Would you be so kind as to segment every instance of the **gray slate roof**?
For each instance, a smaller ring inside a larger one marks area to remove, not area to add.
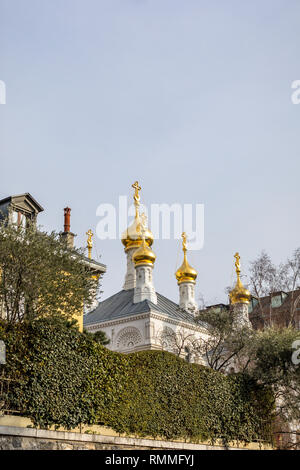
[[[100,303],[96,309],[84,316],[84,324],[85,326],[127,317],[134,315],[146,313],[152,311],[164,314],[168,317],[176,320],[194,324],[196,324],[193,315],[181,310],[177,304],[157,292],[157,305],[147,300],[135,304],[133,303],[134,289],[129,290],[123,290],[117,293]]]

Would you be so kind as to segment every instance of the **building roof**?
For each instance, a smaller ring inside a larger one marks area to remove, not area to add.
[[[5,198],[0,200],[0,205],[7,203],[21,204],[22,205],[26,201],[30,208],[35,210],[35,212],[40,212],[44,211],[43,207],[36,201],[30,193],[24,193],[22,194],[9,196]]]
[[[96,309],[84,316],[84,324],[85,326],[114,320],[128,317],[134,315],[146,313],[150,311],[164,314],[166,316],[175,320],[193,324],[196,325],[193,314],[191,314],[180,309],[178,305],[161,294],[157,293],[157,305],[148,300],[133,304],[134,289],[123,290],[117,293],[100,303]]]
[[[104,264],[99,262],[92,258],[90,258],[86,256],[82,256],[83,261],[87,264],[92,271],[104,273],[106,272],[107,266]]]
[[[220,303],[218,304],[217,304],[206,306],[204,310],[211,309],[221,308],[222,309],[228,309],[229,307],[229,305],[228,304]]]

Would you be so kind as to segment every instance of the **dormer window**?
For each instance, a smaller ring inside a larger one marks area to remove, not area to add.
[[[19,211],[13,211],[12,214],[12,223],[18,225],[16,226],[26,228],[27,222],[26,216]]]
[[[283,303],[287,295],[285,292],[281,291],[279,292],[278,292],[271,294],[271,304],[272,308],[276,308],[280,307]]]
[[[258,300],[257,298],[252,296],[251,299],[251,300],[248,305],[248,313],[252,313],[252,312],[257,304],[258,304]]]
[[[43,209],[40,205],[29,193],[25,193],[20,195],[10,196],[4,199],[0,200],[0,220],[7,219],[8,223],[12,223],[18,226],[25,227],[27,226],[29,221],[35,223],[38,215]]]

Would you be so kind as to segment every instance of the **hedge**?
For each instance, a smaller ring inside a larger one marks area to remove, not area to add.
[[[214,440],[221,437],[225,442],[233,440],[248,441],[260,439],[270,441],[274,400],[270,391],[253,382],[249,377],[243,374],[234,374],[227,376],[202,366],[188,363],[172,354],[161,351],[145,351],[127,355],[111,352],[87,335],[78,332],[76,327],[60,318],[37,320],[29,324],[20,324],[9,330],[3,322],[0,326],[0,338],[5,341],[7,349],[7,363],[4,374],[13,380],[2,398],[10,410],[18,410],[24,416],[30,417],[35,425],[46,428],[53,425],[71,429],[81,424],[101,424],[109,426],[121,433],[134,434],[138,436],[160,436],[167,439],[181,438],[197,440]]]

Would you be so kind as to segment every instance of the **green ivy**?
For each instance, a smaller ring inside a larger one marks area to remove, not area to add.
[[[169,439],[181,438],[197,440],[214,440],[220,438],[227,442],[231,440],[249,441],[259,439],[270,441],[274,401],[269,389],[264,388],[243,374],[224,375],[211,369],[195,364],[189,364],[172,354],[160,351],[145,351],[128,355],[110,352],[89,335],[80,334],[72,323],[59,318],[48,318],[22,324],[9,329],[4,323],[0,326],[0,338],[6,342],[7,354],[6,376],[13,379],[7,398],[10,409],[19,410],[23,416],[29,416],[36,426],[47,427],[54,425],[71,429],[81,424],[101,424],[110,426],[118,432],[143,436],[159,436]]]

